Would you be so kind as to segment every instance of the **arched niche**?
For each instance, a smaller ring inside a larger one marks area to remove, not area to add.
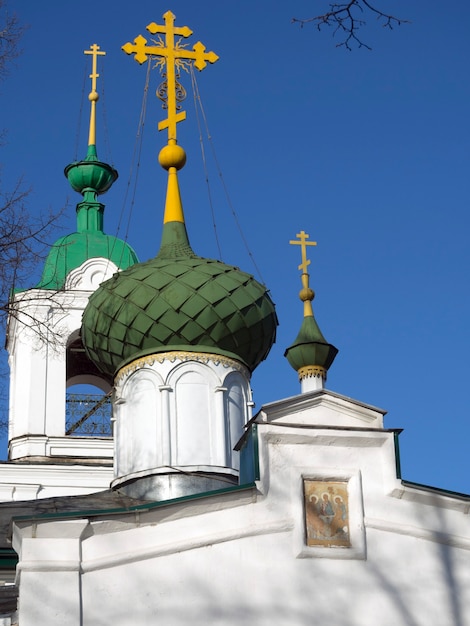
[[[117,473],[121,475],[153,468],[162,465],[163,454],[162,417],[160,391],[163,381],[162,377],[156,372],[149,368],[141,368],[132,373],[124,384],[114,405]]]
[[[220,456],[220,445],[223,440],[223,416],[217,410],[217,404],[215,396],[216,391],[220,386],[220,380],[208,365],[193,361],[186,361],[175,368],[168,378],[167,384],[171,389],[170,411],[171,455],[172,463],[179,465],[225,465]]]

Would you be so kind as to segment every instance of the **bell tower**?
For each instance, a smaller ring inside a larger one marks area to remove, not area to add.
[[[8,323],[7,342],[10,370],[9,445],[8,457],[12,461],[47,462],[98,461],[112,462],[112,446],[109,397],[99,407],[104,421],[98,428],[96,418],[88,420],[88,426],[93,422],[96,427],[86,429],[87,415],[92,409],[90,403],[68,396],[67,391],[76,384],[92,385],[104,396],[112,390],[112,379],[101,372],[87,357],[80,336],[81,317],[90,296],[100,283],[118,271],[133,265],[137,260],[135,253],[126,242],[103,232],[104,206],[98,199],[116,181],[118,174],[114,168],[98,159],[96,144],[96,107],[99,97],[97,90],[97,58],[105,53],[95,44],[84,53],[92,57],[91,89],[89,99],[91,105],[87,154],[83,160],[72,163],[65,168],[65,174],[72,188],[83,196],[76,208],[76,231],[56,241],[49,251],[39,283],[33,288],[17,291],[12,298]]]

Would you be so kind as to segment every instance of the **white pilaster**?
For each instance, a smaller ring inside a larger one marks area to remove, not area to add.
[[[36,626],[40,624],[59,624],[63,626],[76,626],[81,623],[81,588],[80,584],[81,536],[88,523],[87,521],[74,520],[47,523],[36,528],[34,525],[21,524],[15,525],[13,545],[19,556],[19,562],[17,568],[17,583],[20,588],[18,622],[22,626]]]

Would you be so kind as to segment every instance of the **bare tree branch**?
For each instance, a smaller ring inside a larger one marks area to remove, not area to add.
[[[30,190],[24,187],[20,178],[12,190],[5,192],[0,185],[0,299],[4,301],[10,289],[20,286],[25,280],[30,279],[31,274],[36,268],[47,252],[48,245],[45,243],[56,227],[59,216],[49,211],[41,214],[37,217],[31,215],[27,208],[26,203]]]
[[[19,46],[19,42],[24,31],[25,27],[20,24],[16,14],[9,13],[4,0],[0,0],[0,79],[4,79],[9,71],[9,66],[13,60],[17,58],[21,53]]]
[[[372,13],[381,24],[381,26],[393,30],[393,26],[399,26],[403,24],[410,23],[409,20],[402,19],[390,14],[385,13],[372,4],[369,0],[349,0],[348,2],[336,3],[330,3],[330,10],[320,15],[302,19],[297,18],[293,18],[291,22],[300,24],[301,27],[310,22],[315,25],[320,32],[323,26],[333,27],[333,36],[339,34],[343,40],[336,44],[337,47],[344,47],[351,52],[351,44],[356,44],[359,48],[363,47],[369,50],[373,49],[361,39],[359,38],[358,33],[359,29],[367,24],[364,15],[367,12]]]
[[[31,281],[31,276],[45,256],[49,247],[46,242],[52,234],[63,211],[54,214],[50,210],[42,212],[36,217],[27,210],[27,200],[31,190],[24,185],[22,178],[18,179],[11,189],[6,190],[0,177],[0,326],[4,324],[9,313],[14,314],[10,306],[11,299],[9,295],[11,290],[23,286],[27,281]],[[20,24],[16,15],[9,12],[6,0],[0,0],[0,80],[4,80],[8,73],[10,65],[21,53],[19,46],[20,40],[25,28]],[[0,146],[3,142],[5,133],[0,131]]]
[[[34,306],[24,307],[21,312],[13,296],[15,288],[27,286],[31,287],[31,279],[50,247],[45,243],[51,236],[64,209],[54,214],[49,210],[42,211],[37,216],[30,213],[26,205],[31,191],[20,178],[6,190],[0,176],[0,328],[5,329],[8,320],[12,323],[21,324],[38,336],[38,340],[50,341],[51,332],[40,316],[34,316]],[[19,44],[25,29],[20,23],[16,15],[9,12],[6,0],[0,0],[0,82],[6,78],[14,61],[21,53]],[[7,379],[0,364],[0,401],[4,392],[3,382]],[[43,291],[40,296],[47,300],[58,300],[60,305],[61,299],[54,294]],[[0,146],[5,143],[5,131],[0,129]],[[31,298],[37,298],[37,294],[33,294]],[[0,431],[3,422],[0,418]],[[26,296],[22,295],[23,303]],[[56,309],[58,305],[54,302]]]

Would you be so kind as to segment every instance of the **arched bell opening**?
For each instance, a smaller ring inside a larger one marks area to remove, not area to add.
[[[94,363],[87,357],[81,338],[79,330],[75,330],[69,337],[66,347],[66,383],[67,387],[76,384],[91,384],[100,389],[106,393],[112,389],[112,379],[106,374],[100,372]]]
[[[88,359],[78,330],[72,333],[68,340],[66,350],[66,414],[65,435],[70,436],[93,437],[112,437],[112,414],[111,395],[113,387],[108,376],[100,372],[96,366]]]

